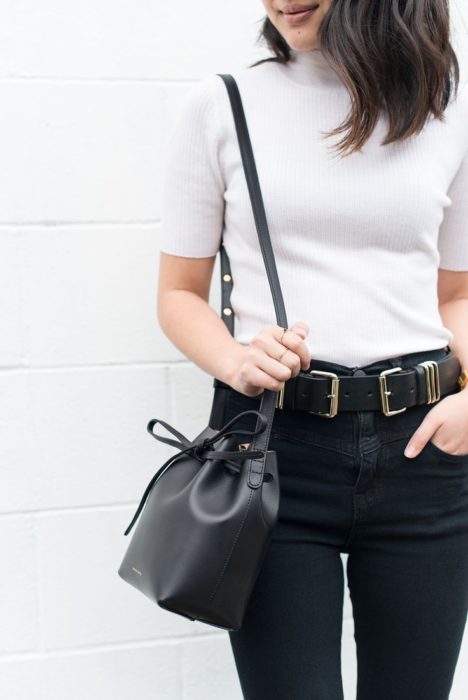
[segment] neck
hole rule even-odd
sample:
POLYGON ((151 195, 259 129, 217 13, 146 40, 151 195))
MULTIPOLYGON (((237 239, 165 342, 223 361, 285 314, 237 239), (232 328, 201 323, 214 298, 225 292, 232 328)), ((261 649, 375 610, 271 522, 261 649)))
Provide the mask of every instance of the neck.
POLYGON ((342 81, 326 60, 320 49, 297 50, 290 48, 290 59, 285 66, 286 70, 286 75, 294 82, 299 85, 312 86, 318 85, 329 86, 344 86, 342 81))

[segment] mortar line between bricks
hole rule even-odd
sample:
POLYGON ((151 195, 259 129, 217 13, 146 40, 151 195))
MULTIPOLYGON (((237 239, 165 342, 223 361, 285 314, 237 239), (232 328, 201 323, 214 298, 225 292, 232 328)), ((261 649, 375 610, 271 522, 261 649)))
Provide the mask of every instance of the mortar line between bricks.
POLYGON ((218 639, 222 638, 224 633, 222 632, 210 632, 182 634, 174 635, 146 640, 127 640, 124 642, 116 642, 89 644, 78 647, 68 647, 54 648, 35 651, 30 651, 7 653, 0 653, 0 665, 5 662, 20 660, 49 658, 53 657, 57 658, 72 655, 77 656, 100 652, 116 651, 124 649, 145 648, 145 647, 176 646, 183 642, 190 641, 208 639, 218 639))
MULTIPOLYGON (((182 646, 182 643, 189 641, 207 640, 214 639, 222 639, 226 633, 222 631, 208 631, 174 635, 144 640, 127 640, 124 642, 118 642, 90 644, 80 647, 67 647, 55 648, 31 651, 23 651, 0 654, 0 665, 5 662, 20 660, 36 660, 48 658, 54 658, 66 657, 72 655, 76 656, 124 649, 160 647, 161 646, 182 646)), ((354 624, 352 618, 343 617, 343 626, 352 628, 354 624)))
POLYGON ((9 365, 0 366, 0 374, 25 372, 55 372, 73 370, 104 369, 108 368, 111 369, 115 368, 144 367, 152 366, 164 369, 174 366, 187 368, 193 366, 193 363, 185 360, 160 360, 162 361, 116 362, 93 363, 78 365, 69 364, 67 365, 45 366, 37 365, 9 365))
POLYGON ((65 506, 21 510, 17 510, 6 512, 0 512, 0 519, 5 518, 21 516, 29 516, 33 515, 37 516, 55 514, 53 515, 81 512, 92 512, 96 510, 105 511, 109 511, 118 510, 124 507, 130 507, 135 508, 139 502, 139 498, 134 501, 130 501, 106 503, 89 504, 85 505, 65 506))

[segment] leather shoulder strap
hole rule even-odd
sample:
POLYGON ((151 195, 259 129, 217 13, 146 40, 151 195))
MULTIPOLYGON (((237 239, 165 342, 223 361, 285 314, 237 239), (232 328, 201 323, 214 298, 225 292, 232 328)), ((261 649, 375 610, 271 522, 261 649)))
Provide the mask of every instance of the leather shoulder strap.
MULTIPOLYGON (((216 74, 224 81, 229 97, 237 134, 243 165, 261 250, 275 308, 277 324, 284 328, 288 327, 286 313, 275 261, 253 152, 241 98, 237 84, 232 75, 228 74, 216 74)), ((265 389, 262 393, 259 410, 267 419, 267 426, 264 431, 255 436, 251 445, 251 450, 260 450, 264 453, 262 458, 250 458, 248 466, 248 483, 253 488, 257 488, 262 484, 268 446, 276 404, 277 392, 265 389)), ((227 255, 222 243, 221 262, 226 262, 227 255)), ((225 274, 230 274, 221 266, 222 281, 225 274)), ((261 427, 260 417, 257 421, 256 430, 261 427)))
POLYGON ((237 84, 233 76, 229 74, 217 74, 224 82, 228 92, 233 115, 244 169, 261 250, 263 257, 276 313, 277 325, 287 329, 288 325, 282 292, 280 285, 265 212, 252 146, 241 98, 237 84))

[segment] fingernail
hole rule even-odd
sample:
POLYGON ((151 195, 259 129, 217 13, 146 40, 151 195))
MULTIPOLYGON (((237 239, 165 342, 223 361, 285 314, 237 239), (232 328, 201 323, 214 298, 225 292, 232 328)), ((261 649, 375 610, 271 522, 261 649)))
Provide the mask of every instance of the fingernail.
POLYGON ((404 451, 404 455, 410 458, 416 455, 416 450, 414 446, 412 445, 407 445, 407 446, 404 451))

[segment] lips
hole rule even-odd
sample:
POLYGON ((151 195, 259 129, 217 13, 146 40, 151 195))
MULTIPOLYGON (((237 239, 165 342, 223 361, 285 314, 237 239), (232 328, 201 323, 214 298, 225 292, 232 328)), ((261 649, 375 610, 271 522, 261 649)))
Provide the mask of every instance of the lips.
POLYGON ((310 18, 319 7, 319 3, 316 3, 308 5, 302 4, 293 4, 287 5, 281 13, 283 16, 283 21, 288 25, 292 27, 298 27, 309 21, 310 18))
POLYGON ((319 6, 319 3, 314 3, 309 5, 293 4, 287 5, 281 12, 284 14, 295 14, 305 12, 310 10, 315 9, 319 6))

